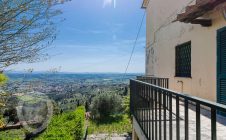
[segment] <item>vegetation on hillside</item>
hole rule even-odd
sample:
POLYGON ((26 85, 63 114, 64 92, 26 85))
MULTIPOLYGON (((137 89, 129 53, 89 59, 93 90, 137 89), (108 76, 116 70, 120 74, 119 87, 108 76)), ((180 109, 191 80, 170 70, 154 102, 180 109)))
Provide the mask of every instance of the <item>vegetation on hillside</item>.
POLYGON ((0 74, 0 85, 1 85, 5 84, 8 80, 8 78, 5 74, 1 73, 0 74))
POLYGON ((113 115, 109 117, 102 120, 91 120, 89 121, 88 134, 100 134, 98 133, 110 134, 115 133, 120 134, 127 133, 131 133, 132 127, 131 120, 129 116, 125 114, 123 115, 113 115))
POLYGON ((82 139, 84 135, 85 115, 85 108, 83 107, 78 107, 75 111, 71 112, 64 113, 60 115, 57 115, 53 117, 45 132, 41 134, 38 138, 35 139, 39 140, 51 139, 60 140, 64 139, 67 140, 80 140, 82 139))
POLYGON ((115 93, 108 94, 110 93, 103 93, 101 94, 100 94, 95 97, 94 98, 92 102, 91 108, 91 112, 95 119, 102 119, 107 118, 111 115, 113 115, 119 113, 121 113, 120 112, 122 108, 122 97, 115 93))
MULTIPOLYGON (((7 95, 4 91, 0 91, 0 128, 4 127, 5 125, 5 121, 3 117, 3 115, 1 110, 4 106, 5 108, 5 100, 7 96, 7 95)), ((5 74, 1 73, 0 74, 0 86, 4 85, 8 80, 8 78, 5 74)))
MULTIPOLYGON (((19 122, 15 109, 20 101, 25 102, 24 112, 29 115, 30 108, 36 107, 41 107, 41 110, 35 109, 35 112, 43 114, 44 119, 45 117, 45 108, 42 109, 42 105, 39 105, 39 99, 45 98, 49 97, 52 102, 53 108, 53 115, 49 124, 45 130, 39 135, 35 139, 39 140, 50 139, 68 139, 79 140, 83 137, 84 133, 84 118, 85 110, 88 111, 86 115, 89 119, 90 116, 88 131, 90 132, 87 134, 100 133, 117 133, 119 134, 124 133, 131 132, 132 128, 129 113, 129 108, 128 85, 119 83, 115 84, 106 83, 100 80, 92 79, 92 84, 87 83, 83 80, 81 84, 78 79, 65 80, 60 77, 60 81, 54 80, 50 80, 42 79, 44 87, 40 85, 41 89, 34 89, 39 93, 44 96, 37 96, 32 92, 22 92, 24 90, 16 87, 11 89, 16 89, 15 92, 9 92, 11 97, 7 99, 7 103, 3 110, 3 116, 7 122, 4 124, 15 124, 19 122), (82 113, 77 113, 78 110, 83 110, 82 113), (84 114, 80 117, 78 117, 78 114, 84 114), (82 105, 86 107, 77 107, 82 105), (74 82, 78 80, 78 83, 74 82)), ((23 129, 19 129, 18 131, 11 129, 13 130, 4 131, 0 132, 0 136, 6 136, 9 134, 15 138, 20 139, 24 139, 26 135, 31 134, 23 129)), ((23 86, 19 85, 19 87, 31 87, 30 84, 33 84, 29 81, 24 81, 23 86)), ((26 116, 27 120, 31 120, 38 117, 26 116)))
POLYGON ((25 136, 25 130, 23 129, 12 129, 14 130, 10 130, 2 131, 0 133, 0 140, 24 140, 25 136))
POLYGON ((116 94, 106 95, 107 94, 103 94, 96 97, 95 97, 94 101, 96 106, 92 106, 92 109, 96 109, 94 111, 98 112, 99 115, 100 113, 102 117, 98 118, 93 118, 89 121, 88 134, 97 134, 101 133, 110 134, 115 133, 119 134, 126 133, 131 133, 132 129, 129 107, 129 96, 120 96, 116 94))

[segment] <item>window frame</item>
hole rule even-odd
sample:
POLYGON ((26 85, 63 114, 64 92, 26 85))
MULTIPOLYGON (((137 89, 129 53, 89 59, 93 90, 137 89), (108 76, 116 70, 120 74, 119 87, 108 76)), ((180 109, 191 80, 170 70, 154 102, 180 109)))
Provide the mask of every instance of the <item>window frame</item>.
MULTIPOLYGON (((192 54, 191 56, 192 45, 191 41, 190 41, 183 43, 176 46, 175 49, 175 77, 184 78, 192 78, 191 68, 192 66, 191 61, 192 57, 191 59, 192 54), (190 45, 190 72, 182 73, 181 73, 177 71, 179 66, 178 65, 178 57, 177 59, 178 55, 177 48, 187 46, 185 45, 190 45)), ((184 61, 186 60, 182 60, 180 61, 184 61)))

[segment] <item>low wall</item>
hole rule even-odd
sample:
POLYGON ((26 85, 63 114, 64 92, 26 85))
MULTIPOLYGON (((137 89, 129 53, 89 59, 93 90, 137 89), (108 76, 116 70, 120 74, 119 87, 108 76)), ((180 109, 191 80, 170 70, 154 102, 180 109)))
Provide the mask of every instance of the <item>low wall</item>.
POLYGON ((136 140, 137 140, 137 136, 139 139, 140 140, 147 140, 146 136, 145 135, 139 125, 135 118, 133 116, 133 138, 131 139, 136 140))

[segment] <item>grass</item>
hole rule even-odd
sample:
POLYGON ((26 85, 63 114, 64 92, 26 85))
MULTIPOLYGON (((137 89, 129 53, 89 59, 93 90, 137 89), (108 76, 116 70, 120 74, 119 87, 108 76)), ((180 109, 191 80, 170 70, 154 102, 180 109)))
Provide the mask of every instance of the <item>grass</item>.
POLYGON ((88 132, 89 136, 91 134, 96 134, 105 133, 110 134, 115 133, 120 134, 127 133, 131 133, 132 129, 131 119, 130 119, 128 115, 116 115, 103 119, 99 121, 90 120, 89 123, 88 132))
MULTIPOLYGON (((74 111, 66 112, 60 115, 54 116, 52 118, 50 123, 45 131, 37 137, 36 136, 35 140, 50 140, 48 139, 55 140, 81 140, 84 135, 85 129, 84 131, 85 112, 85 108, 83 107, 79 107, 74 111)), ((0 132, 0 140, 24 140, 26 130, 24 129, 11 129, 13 130, 1 131, 0 132)))
POLYGON ((0 140, 24 140, 25 136, 24 130, 22 129, 16 129, 12 130, 2 131, 0 133, 0 140))

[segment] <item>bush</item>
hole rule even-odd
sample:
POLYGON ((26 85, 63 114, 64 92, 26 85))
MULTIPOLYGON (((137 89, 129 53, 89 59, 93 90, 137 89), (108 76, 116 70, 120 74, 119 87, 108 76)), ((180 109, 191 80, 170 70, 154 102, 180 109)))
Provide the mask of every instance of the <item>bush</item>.
POLYGON ((46 139, 51 139, 60 140, 64 139, 71 140, 80 140, 83 138, 85 129, 84 131, 85 112, 85 108, 83 107, 78 107, 75 111, 66 113, 64 113, 61 115, 54 116, 51 121, 45 132, 40 135, 37 139, 45 140, 46 139))
POLYGON ((105 93, 101 93, 103 94, 100 94, 95 97, 94 98, 91 106, 91 110, 92 116, 93 114, 96 119, 101 119, 109 117, 111 115, 112 115, 116 114, 120 112, 122 108, 122 101, 121 96, 120 96, 116 94, 110 93, 111 94, 105 93))
POLYGON ((76 123, 75 128, 75 140, 81 140, 83 138, 85 130, 84 126, 85 124, 85 108, 83 107, 79 107, 75 112, 76 116, 75 123, 76 121, 75 125, 76 123))
POLYGON ((131 116, 130 109, 130 96, 128 95, 129 96, 124 96, 123 101, 123 105, 122 103, 123 108, 123 112, 129 116, 131 116))
POLYGON ((0 128, 6 127, 5 126, 5 121, 2 115, 0 115, 0 128))
POLYGON ((0 85, 4 84, 8 81, 8 77, 4 74, 0 73, 0 85))

